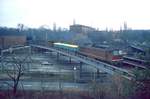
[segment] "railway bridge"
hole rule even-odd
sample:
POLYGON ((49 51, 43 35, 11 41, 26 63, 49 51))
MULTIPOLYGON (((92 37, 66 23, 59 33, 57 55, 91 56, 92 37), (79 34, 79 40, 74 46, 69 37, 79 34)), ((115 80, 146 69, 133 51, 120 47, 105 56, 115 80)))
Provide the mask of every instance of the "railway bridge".
POLYGON ((66 50, 61 49, 52 47, 48 47, 43 45, 30 44, 29 46, 20 47, 7 49, 6 50, 2 50, 1 53, 1 57, 3 57, 3 53, 10 51, 8 52, 10 52, 14 50, 19 50, 25 48, 29 48, 30 50, 28 51, 31 51, 31 48, 34 48, 47 50, 52 52, 56 52, 57 53, 57 57, 59 57, 59 55, 63 55, 79 61, 79 62, 87 64, 97 69, 98 70, 99 70, 103 71, 111 75, 118 74, 130 80, 132 79, 134 75, 132 73, 125 69, 121 68, 108 64, 104 62, 102 62, 92 58, 84 56, 78 53, 73 52, 66 50))
POLYGON ((31 44, 30 46, 34 48, 37 48, 47 50, 52 52, 56 52, 57 53, 57 57, 59 57, 59 55, 62 55, 72 58, 81 62, 89 65, 97 69, 105 72, 111 75, 116 74, 118 74, 130 80, 131 80, 134 75, 130 72, 128 70, 117 67, 103 62, 97 60, 89 57, 84 56, 78 53, 72 52, 68 50, 61 49, 52 47, 49 47, 42 45, 31 44))

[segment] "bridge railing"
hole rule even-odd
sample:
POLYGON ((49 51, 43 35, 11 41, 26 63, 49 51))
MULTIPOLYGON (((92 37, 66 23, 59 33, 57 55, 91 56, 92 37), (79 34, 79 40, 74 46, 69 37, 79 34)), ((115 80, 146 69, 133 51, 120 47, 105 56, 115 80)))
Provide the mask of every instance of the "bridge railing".
POLYGON ((53 49, 57 51, 58 53, 58 51, 62 51, 62 52, 70 54, 70 55, 78 57, 78 58, 86 60, 93 63, 97 65, 99 65, 104 68, 110 70, 114 72, 122 75, 126 77, 126 78, 130 78, 134 77, 134 75, 128 71, 124 69, 111 65, 107 63, 102 62, 92 58, 84 56, 78 53, 71 51, 58 48, 52 47, 43 46, 45 47, 53 49))
POLYGON ((63 51, 76 56, 89 61, 96 63, 98 66, 100 64, 102 66, 103 66, 103 67, 116 72, 120 74, 122 74, 128 76, 135 76, 133 74, 126 70, 112 65, 105 63, 95 59, 88 57, 82 55, 78 53, 69 51, 67 50, 61 49, 57 49, 63 51), (103 64, 103 65, 102 65, 102 64, 103 64))

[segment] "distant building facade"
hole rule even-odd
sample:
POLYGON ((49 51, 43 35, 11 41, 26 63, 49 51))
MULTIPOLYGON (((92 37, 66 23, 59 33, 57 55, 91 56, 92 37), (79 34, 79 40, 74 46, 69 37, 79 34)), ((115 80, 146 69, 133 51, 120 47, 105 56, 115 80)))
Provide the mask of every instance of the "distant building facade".
POLYGON ((70 26, 70 30, 71 32, 80 33, 86 33, 95 31, 95 28, 90 27, 88 26, 76 24, 70 26))
POLYGON ((3 35, 5 34, 1 35, 0 36, 0 49, 8 48, 13 46, 20 45, 25 45, 26 43, 26 36, 24 35, 11 35, 13 34, 9 35, 3 35))

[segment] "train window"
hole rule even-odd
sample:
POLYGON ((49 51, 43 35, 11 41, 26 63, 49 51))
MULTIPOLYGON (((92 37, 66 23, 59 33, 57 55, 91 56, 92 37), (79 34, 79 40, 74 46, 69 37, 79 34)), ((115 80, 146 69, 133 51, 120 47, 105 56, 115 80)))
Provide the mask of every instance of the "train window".
POLYGON ((119 51, 113 51, 112 54, 115 55, 119 55, 119 51))
POLYGON ((119 50, 119 55, 123 55, 125 53, 121 50, 119 50))

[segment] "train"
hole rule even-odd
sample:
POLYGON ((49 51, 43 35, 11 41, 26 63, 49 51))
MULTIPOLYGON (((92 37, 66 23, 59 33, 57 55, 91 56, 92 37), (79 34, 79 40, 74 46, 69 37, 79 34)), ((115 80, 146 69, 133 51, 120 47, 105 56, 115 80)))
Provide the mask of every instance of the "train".
POLYGON ((53 43, 53 47, 62 49, 70 51, 74 51, 75 52, 79 51, 79 47, 80 46, 71 44, 56 42, 58 43, 53 43))
POLYGON ((122 55, 121 55, 119 50, 115 49, 117 50, 112 50, 99 48, 91 47, 81 47, 77 45, 70 44, 57 42, 58 43, 53 43, 53 47, 69 51, 72 51, 79 54, 84 56, 87 57, 93 58, 97 60, 106 62, 112 64, 116 64, 120 63, 120 62, 122 59, 122 55))
POLYGON ((109 63, 113 64, 117 64, 121 62, 122 58, 122 56, 123 55, 119 54, 119 50, 112 50, 99 48, 91 47, 80 47, 79 53, 85 56, 93 58, 97 60, 103 61, 109 63))

